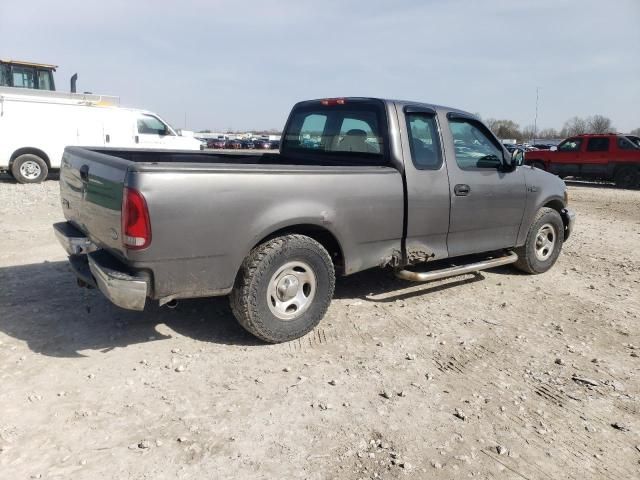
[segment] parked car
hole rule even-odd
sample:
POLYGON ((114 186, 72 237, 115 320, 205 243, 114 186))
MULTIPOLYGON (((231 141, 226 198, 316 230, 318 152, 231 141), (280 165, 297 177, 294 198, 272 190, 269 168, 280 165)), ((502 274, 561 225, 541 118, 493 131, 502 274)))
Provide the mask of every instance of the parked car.
POLYGON ((522 151, 510 155, 477 116, 455 109, 413 102, 359 98, 304 101, 294 106, 284 130, 281 153, 252 154, 197 152, 132 151, 67 147, 60 178, 60 194, 66 221, 53 226, 56 234, 67 253, 80 285, 97 287, 112 303, 127 309, 142 310, 149 298, 165 304, 184 298, 229 295, 233 313, 244 328, 269 343, 295 339, 311 331, 325 315, 333 294, 336 275, 348 275, 375 267, 387 268, 406 281, 429 281, 511 263, 528 274, 544 273, 553 266, 574 223, 564 182, 554 175, 521 164, 522 151), (323 148, 309 148, 303 139, 322 127, 323 148), (426 262, 428 271, 417 272, 412 267, 426 262), (327 118, 320 128, 309 118, 327 118), (367 137, 379 139, 373 146, 366 143, 367 137))
POLYGON ((225 148, 230 149, 242 149, 242 142, 239 140, 235 139, 231 139, 226 141, 226 143, 225 148))
POLYGON ((64 148, 69 145, 81 145, 95 147, 118 147, 130 149, 169 149, 200 150, 200 142, 192 137, 182 136, 158 115, 148 111, 119 107, 112 103, 113 98, 94 95, 0 87, 0 171, 6 171, 19 183, 39 183, 47 178, 49 171, 59 169, 64 148))
POLYGON ((215 138, 213 139, 209 139, 207 143, 208 148, 217 149, 222 149, 226 148, 227 140, 223 138, 215 138))
POLYGON ((279 149, 280 147, 280 140, 271 140, 270 143, 270 149, 279 149))
POLYGON ((612 181, 618 186, 624 188, 633 188, 639 186, 640 178, 640 150, 627 136, 614 134, 586 134, 568 138, 559 144, 556 149, 535 151, 527 153, 526 163, 533 166, 556 174, 563 178, 567 176, 589 179, 598 179, 612 181))
POLYGON ((242 140, 242 148, 245 149, 254 149, 255 147, 255 145, 253 141, 251 140, 242 140))
POLYGON ((269 149, 271 148, 271 144, 269 140, 265 139, 260 139, 254 143, 256 149, 269 149))

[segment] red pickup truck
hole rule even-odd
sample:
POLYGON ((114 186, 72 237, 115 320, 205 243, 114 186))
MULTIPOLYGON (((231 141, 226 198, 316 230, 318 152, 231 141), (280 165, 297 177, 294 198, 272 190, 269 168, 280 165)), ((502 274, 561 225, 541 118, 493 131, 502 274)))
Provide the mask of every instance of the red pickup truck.
POLYGON ((640 148, 624 135, 610 134, 585 134, 568 138, 559 144, 556 150, 534 150, 526 153, 525 163, 546 171, 556 174, 562 178, 569 176, 591 179, 612 180, 618 186, 624 188, 634 188, 640 186, 640 148))

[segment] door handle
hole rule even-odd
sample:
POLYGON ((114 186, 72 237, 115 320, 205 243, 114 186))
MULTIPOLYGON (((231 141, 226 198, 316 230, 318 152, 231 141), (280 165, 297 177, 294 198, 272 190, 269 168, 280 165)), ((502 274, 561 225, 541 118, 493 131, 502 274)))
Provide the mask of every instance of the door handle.
POLYGON ((136 135, 134 138, 135 139, 135 143, 139 143, 139 136, 136 135))
POLYGON ((470 193, 470 189, 469 185, 463 184, 456 184, 454 188, 454 192, 456 196, 466 196, 470 193))
POLYGON ((80 177, 83 182, 88 182, 89 174, 89 169, 88 165, 85 164, 79 169, 80 177))

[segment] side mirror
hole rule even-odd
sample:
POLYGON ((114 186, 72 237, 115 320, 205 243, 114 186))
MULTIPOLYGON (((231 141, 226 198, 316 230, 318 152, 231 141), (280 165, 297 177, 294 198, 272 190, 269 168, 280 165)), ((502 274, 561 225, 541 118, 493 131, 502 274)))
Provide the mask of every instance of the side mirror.
POLYGON ((508 162, 510 166, 514 169, 519 166, 523 165, 524 162, 525 152, 523 149, 515 149, 511 154, 510 161, 508 162))
POLYGON ((551 148, 550 146, 550 151, 557 151, 557 146, 552 146, 551 148))

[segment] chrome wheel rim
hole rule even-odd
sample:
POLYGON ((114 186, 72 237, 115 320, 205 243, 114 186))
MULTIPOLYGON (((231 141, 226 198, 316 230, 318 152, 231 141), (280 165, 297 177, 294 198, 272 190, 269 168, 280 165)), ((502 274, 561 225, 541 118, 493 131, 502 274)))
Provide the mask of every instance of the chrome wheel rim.
POLYGON ((312 269, 307 263, 299 261, 293 261, 285 264, 278 269, 273 275, 270 280, 267 292, 267 303, 273 315, 282 320, 293 320, 299 317, 309 308, 313 301, 316 291, 316 277, 312 269))
POLYGON ((536 258, 541 261, 547 260, 552 254, 555 248, 556 240, 557 236, 555 228, 550 224, 543 224, 538 231, 536 235, 535 250, 536 258))
POLYGON ((19 170, 21 175, 25 178, 31 180, 37 179, 41 174, 42 171, 40 166, 36 161, 29 160, 22 163, 19 170))

